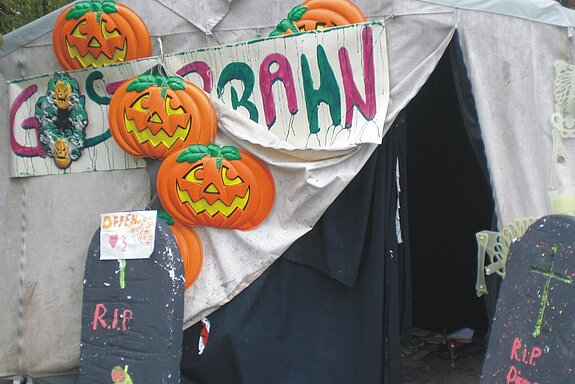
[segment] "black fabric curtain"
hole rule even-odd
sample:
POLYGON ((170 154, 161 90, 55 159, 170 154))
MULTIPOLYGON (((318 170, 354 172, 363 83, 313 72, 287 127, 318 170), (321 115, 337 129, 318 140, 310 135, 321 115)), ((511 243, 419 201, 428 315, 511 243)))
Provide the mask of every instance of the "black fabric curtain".
POLYGON ((470 81, 468 75, 462 52, 458 33, 456 32, 448 48, 448 52, 455 86, 456 95, 463 124, 479 165, 488 184, 490 179, 484 145, 481 135, 481 128, 470 81))
MULTIPOLYGON (((232 383, 312 383, 316 384, 383 383, 399 384, 402 380, 399 343, 409 339, 413 321, 412 312, 411 263, 408 225, 407 176, 407 142, 406 115, 402 113, 363 169, 330 207, 312 230, 296 242, 254 283, 230 302, 208 317, 211 327, 207 345, 202 354, 197 353, 202 324, 198 323, 185 331, 181 369, 183 383, 205 384, 232 383)), ((448 50, 459 106, 467 134, 486 178, 488 181, 487 165, 475 105, 457 35, 448 50)))
MULTIPOLYGON (((227 384, 312 383, 316 384, 383 383, 399 384, 401 380, 400 353, 401 322, 410 321, 405 300, 409 295, 409 285, 401 281, 409 264, 405 249, 398 241, 396 213, 398 200, 397 169, 402 167, 405 142, 404 118, 399 118, 361 171, 324 214, 313 230, 297 241, 259 278, 230 302, 208 317, 211 326, 206 349, 199 355, 198 345, 202 323, 198 323, 185 331, 181 367, 182 383, 227 384)), ((401 236, 406 237, 406 229, 402 228, 401 236)))
POLYGON ((413 322, 416 327, 436 333, 447 334, 465 327, 473 329, 480 338, 487 330, 487 316, 484 299, 476 297, 475 282, 477 274, 477 248, 475 233, 490 228, 493 212, 492 192, 488 181, 485 154, 472 91, 458 41, 456 36, 426 83, 405 109, 407 121, 407 158, 408 172, 404 173, 409 185, 405 190, 409 203, 410 253, 413 264, 412 274, 413 288, 413 322))
MULTIPOLYGON (((487 183, 490 184, 490 178, 484 144, 481 135, 481 128, 470 81, 464 60, 458 33, 455 33, 454 37, 450 44, 448 51, 451 64, 457 98, 464 126, 478 162, 487 183)), ((489 329, 494 315, 500 287, 502 281, 499 275, 495 274, 486 277, 486 283, 489 294, 484 296, 485 300, 487 315, 490 323, 489 329)), ((485 230, 497 230, 497 215, 493 209, 492 214, 491 227, 485 230)))

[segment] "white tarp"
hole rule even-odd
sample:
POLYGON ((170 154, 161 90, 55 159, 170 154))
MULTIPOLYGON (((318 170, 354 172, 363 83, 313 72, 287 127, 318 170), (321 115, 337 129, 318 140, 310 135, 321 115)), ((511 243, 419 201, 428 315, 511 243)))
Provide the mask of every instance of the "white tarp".
MULTIPOLYGON (((562 159, 553 159, 553 127, 551 119, 555 109, 554 83, 555 79, 555 61, 559 59, 574 64, 572 49, 572 28, 559 28, 548 24, 489 13, 459 9, 457 22, 467 28, 460 28, 461 42, 477 106, 500 225, 504 225, 518 218, 537 217, 553 213, 552 200, 559 196, 573 196, 575 192, 575 179, 572 164, 575 154, 575 146, 570 139, 563 140, 566 152, 562 159), (557 181, 550 187, 551 173, 557 173, 557 181)), ((575 214, 574 207, 563 207, 562 213, 575 214)))
POLYGON ((575 13, 569 9, 559 6, 558 2, 554 0, 510 0, 506 1, 492 0, 424 0, 426 2, 468 10, 478 11, 501 15, 504 15, 542 23, 565 27, 571 27, 575 21, 575 13))
MULTIPOLYGON (((386 128, 425 82, 444 52, 456 29, 459 33, 477 105, 500 224, 504 224, 520 217, 539 216, 552 212, 548 186, 552 167, 557 167, 557 194, 575 195, 575 178, 568 168, 575 154, 569 139, 565 139, 566 162, 552 162, 553 147, 551 117, 556 108, 553 90, 555 59, 574 64, 570 22, 572 12, 568 11, 564 24, 499 14, 489 9, 475 10, 460 1, 457 8, 413 0, 376 1, 358 0, 357 4, 371 20, 385 20, 389 64, 390 100, 386 121, 386 128)), ((0 324, 0 377, 17 374, 20 367, 25 374, 44 375, 76 370, 78 365, 80 307, 83 265, 89 240, 98 224, 100 213, 144 209, 150 201, 149 177, 144 169, 13 179, 9 179, 8 102, 6 80, 35 76, 60 70, 51 50, 50 27, 56 16, 49 16, 26 29, 5 36, 7 51, 0 50, 0 117, 3 123, 0 138, 3 180, 0 184, 0 226, 3 266, 0 277, 6 288, 0 296, 0 324), (20 306, 18 296, 22 298, 21 336, 18 335, 20 306)), ((260 38, 269 33, 298 1, 270 2, 261 0, 222 1, 207 8, 205 17, 187 10, 172 11, 168 2, 125 0, 126 4, 141 14, 153 36, 154 55, 159 53, 155 37, 161 36, 166 53, 260 38)), ((232 143, 259 154, 275 173, 288 169, 304 186, 301 191, 286 191, 283 199, 298 195, 297 209, 303 212, 312 208, 301 196, 310 191, 326 188, 326 201, 332 201, 374 150, 374 144, 361 144, 354 150, 326 154, 322 151, 288 151, 265 148, 265 142, 276 138, 263 136, 254 141, 245 140, 238 129, 255 123, 214 100, 218 113, 223 143, 232 143), (345 164, 346 172, 339 173, 338 165, 345 164)), ((270 251, 269 257, 262 259, 234 259, 235 245, 254 246, 247 233, 233 231, 233 236, 223 239, 221 231, 199 230, 202 239, 219 252, 205 264, 205 275, 186 292, 186 320, 188 325, 230 300, 260 274, 289 244, 282 240, 282 224, 295 225, 301 234, 310 229, 320 213, 316 211, 301 222, 297 217, 275 217, 278 232, 271 233, 269 244, 257 244, 262 253, 270 251), (250 267, 238 273, 235 266, 250 262, 250 267)), ((546 0, 530 0, 521 5, 538 13, 540 8, 550 8, 547 12, 565 11, 546 0)), ((509 0, 489 1, 497 6, 509 0)))

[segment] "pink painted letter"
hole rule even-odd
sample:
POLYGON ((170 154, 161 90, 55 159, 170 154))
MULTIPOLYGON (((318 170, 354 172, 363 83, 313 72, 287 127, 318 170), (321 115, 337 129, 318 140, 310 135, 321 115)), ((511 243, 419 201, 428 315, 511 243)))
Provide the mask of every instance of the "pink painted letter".
POLYGON ((211 70, 208 65, 208 64, 202 61, 196 61, 186 65, 179 69, 176 73, 180 76, 184 77, 191 73, 198 73, 203 81, 203 90, 208 93, 210 93, 212 88, 211 79, 211 70))
POLYGON ((289 61, 286 57, 278 53, 274 53, 267 56, 263 61, 260 67, 260 89, 262 96, 266 124, 270 129, 276 120, 276 116, 275 103, 272 88, 273 84, 277 81, 281 81, 284 85, 287 98, 289 112, 293 115, 297 113, 298 108, 292 71, 289 61), (274 63, 278 66, 277 70, 272 73, 270 68, 274 63))
POLYGON ((338 53, 343 80, 346 104, 346 109, 345 128, 351 127, 353 119, 354 106, 357 106, 362 115, 368 120, 372 120, 376 112, 375 85, 374 63, 373 52, 373 42, 372 31, 370 27, 365 27, 362 32, 363 67, 363 74, 365 93, 365 102, 361 97, 353 78, 352 66, 350 62, 348 51, 345 47, 341 47, 338 53))
POLYGON ((25 157, 32 157, 37 156, 46 157, 46 153, 39 139, 40 122, 34 117, 30 117, 24 120, 20 127, 23 129, 33 129, 35 132, 35 136, 37 140, 37 145, 33 147, 25 146, 18 143, 15 136, 14 125, 17 112, 20 108, 37 90, 37 85, 31 85, 25 89, 17 96, 12 105, 10 111, 10 143, 12 151, 18 156, 25 157))

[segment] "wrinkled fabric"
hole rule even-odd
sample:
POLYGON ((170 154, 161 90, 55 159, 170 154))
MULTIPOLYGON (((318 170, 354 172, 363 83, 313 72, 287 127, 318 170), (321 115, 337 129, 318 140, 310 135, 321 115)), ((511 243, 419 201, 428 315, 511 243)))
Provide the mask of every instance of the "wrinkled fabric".
POLYGON ((567 168, 575 155, 575 147, 570 139, 565 140, 567 155, 566 163, 552 162, 553 147, 551 117, 555 109, 554 86, 554 60, 561 59, 574 62, 567 29, 505 16, 471 11, 458 10, 458 24, 467 26, 459 29, 462 49, 476 103, 499 222, 499 228, 516 219, 534 216, 539 217, 552 212, 549 182, 552 169, 558 170, 557 193, 574 193, 575 179, 572 171, 560 172, 567 168))
MULTIPOLYGON (((151 201, 150 178, 145 169, 17 179, 8 179, 9 136, 6 80, 40 75, 60 70, 51 48, 51 27, 55 14, 4 36, 5 44, 0 53, 0 155, 3 180, 0 184, 0 234, 3 246, 0 257, 3 261, 0 277, 6 288, 0 295, 0 322, 5 325, 0 335, 0 377, 18 374, 19 366, 25 374, 42 375, 64 373, 78 369, 79 326, 83 264, 90 236, 97 226, 101 212, 144 209, 151 201), (19 323, 20 288, 23 296, 23 318, 19 323), (19 324, 23 334, 22 339, 18 335, 19 324)), ((554 77, 553 62, 557 59, 574 62, 570 28, 495 13, 456 8, 412 0, 377 1, 365 0, 356 2, 371 20, 386 20, 391 93, 385 129, 389 128, 398 114, 419 90, 435 67, 457 28, 477 107, 500 226, 520 217, 539 216, 552 212, 548 191, 550 168, 568 165, 551 163, 552 142, 550 118, 554 110, 553 83, 554 77)), ((150 29, 154 56, 160 53, 157 37, 161 37, 165 53, 254 39, 267 35, 298 1, 269 3, 258 0, 233 0, 224 16, 225 1, 213 5, 214 14, 203 15, 199 27, 157 2, 126 0, 125 4, 140 14, 150 29), (212 34, 205 32, 207 24, 212 34)), ((235 234, 223 243, 219 231, 200 229, 200 235, 206 242, 210 261, 206 263, 206 277, 186 292, 186 327, 230 301, 260 275, 291 244, 282 241, 279 232, 285 223, 298 223, 295 217, 278 217, 273 224, 274 241, 280 237, 268 259, 233 259, 236 241, 248 249, 251 236, 262 239, 266 234, 235 234), (246 262, 254 263, 240 272, 236 265, 246 262)), ((279 151, 265 149, 257 144, 228 135, 221 140, 257 151, 276 173, 286 163, 309 162, 305 154, 297 160, 279 151)), ((313 172, 324 173, 333 188, 328 194, 327 201, 333 201, 353 176, 352 172, 339 179, 332 169, 319 167, 313 172)), ((358 171, 375 147, 366 145, 341 157, 358 171)), ((573 173, 562 168, 558 175, 558 192, 575 193, 573 173)), ((234 122, 241 125, 245 121, 222 109, 221 114, 230 118, 221 125, 234 133, 234 122)), ((544 0, 526 2, 524 6, 538 12, 550 4, 544 0)), ((301 236, 313 226, 313 220, 303 220, 296 236, 301 236)), ((571 141, 566 141, 567 161, 575 157, 571 141)), ((561 9, 571 21, 571 11, 561 9)))
POLYGON ((575 21, 575 13, 571 10, 560 5, 558 1, 552 0, 510 0, 506 1, 490 0, 422 0, 426 2, 468 10, 479 11, 520 18, 532 21, 564 27, 572 27, 575 21))
POLYGON ((155 0, 189 22, 208 35, 212 34, 213 29, 225 16, 228 12, 232 0, 197 0, 193 6, 186 2, 171 0, 155 0))
MULTIPOLYGON (((1 320, 6 326, 0 337, 0 377, 17 374, 20 368, 27 375, 39 376, 65 373, 77 370, 79 354, 81 288, 84 260, 90 236, 97 226, 100 213, 144 209, 154 197, 150 195, 150 179, 146 170, 99 172, 92 174, 38 177, 23 180, 8 179, 7 157, 8 153, 6 80, 39 75, 60 70, 52 51, 50 29, 10 53, 0 49, 0 121, 4 121, 1 135, 4 182, 0 183, 2 216, 0 226, 4 247, 1 255, 5 267, 0 273, 10 289, 0 296, 1 320), (25 308, 22 327, 23 339, 18 336, 19 286, 24 287, 25 308), (20 284, 20 263, 24 266, 23 285, 20 284), (18 356, 23 356, 23 364, 19 369, 18 356), (57 216, 61 225, 51 226, 57 216), (24 346, 18 353, 18 341, 24 346)), ((297 196, 297 210, 310 213, 304 217, 277 216, 251 233, 236 231, 224 235, 219 230, 198 228, 206 252, 203 272, 197 282, 186 292, 185 319, 186 327, 228 302, 249 285, 298 237, 310 230, 321 214, 305 196, 306 191, 326 189, 323 198, 328 205, 356 174, 375 149, 375 145, 364 145, 353 150, 329 155, 326 161, 307 151, 282 151, 266 149, 257 143, 227 134, 250 122, 235 112, 221 109, 221 143, 233 143, 244 149, 252 150, 266 162, 274 175, 284 173, 286 179, 278 185, 278 200, 297 196), (256 244, 264 258, 235 257, 237 247, 244 249, 243 254, 256 244), (291 171, 296 178, 311 181, 301 190, 294 190, 288 176, 291 171), (349 171, 343 172, 327 165, 335 163, 328 158, 335 155, 349 171), (289 224, 294 230, 288 240, 283 238, 283 228, 289 224), (321 181, 318 185, 313 181, 317 176, 321 181)), ((386 20, 391 82, 390 102, 384 130, 388 129, 396 116, 423 84, 442 55, 454 32, 454 15, 449 9, 428 4, 419 9, 413 1, 388 3, 364 1, 357 4, 365 9, 369 19, 386 20)), ((209 36, 159 3, 125 0, 125 4, 140 14, 150 29, 154 54, 160 54, 157 37, 161 35, 164 52, 169 53, 201 47, 252 39, 267 35, 297 2, 278 2, 273 8, 257 0, 234 0, 227 15, 212 29, 213 36, 209 36)), ((21 39, 24 31, 5 36, 6 40, 21 39)), ((38 23, 50 23, 54 15, 38 23)))
POLYGON ((398 156, 404 144, 399 136, 405 133, 404 126, 395 125, 358 174, 332 204, 312 230, 299 239, 252 284, 230 302, 209 316, 210 332, 204 351, 199 355, 198 342, 203 325, 200 321, 185 331, 182 355, 182 383, 200 383, 221 384, 236 383, 249 384, 311 382, 318 383, 382 383, 384 361, 397 362, 389 371, 390 383, 400 383, 399 307, 390 312, 386 310, 399 295, 397 263, 404 255, 398 250, 395 213, 398 195, 396 181, 398 156))

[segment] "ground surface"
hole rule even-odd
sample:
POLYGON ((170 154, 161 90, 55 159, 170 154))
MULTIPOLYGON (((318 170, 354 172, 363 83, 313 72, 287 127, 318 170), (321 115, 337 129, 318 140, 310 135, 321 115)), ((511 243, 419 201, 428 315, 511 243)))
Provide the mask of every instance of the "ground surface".
POLYGON ((408 356, 402 357, 402 362, 403 384, 479 384, 483 361, 485 354, 485 346, 476 343, 458 344, 453 355, 451 355, 446 344, 438 344, 419 342, 415 346, 410 352, 408 356))

